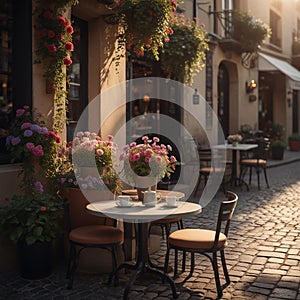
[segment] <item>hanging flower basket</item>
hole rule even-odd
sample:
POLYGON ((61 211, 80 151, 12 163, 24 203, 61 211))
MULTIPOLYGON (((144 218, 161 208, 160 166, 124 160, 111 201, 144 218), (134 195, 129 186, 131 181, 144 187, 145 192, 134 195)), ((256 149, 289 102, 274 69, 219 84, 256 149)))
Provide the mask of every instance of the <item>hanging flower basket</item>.
POLYGON ((205 53, 208 49, 208 41, 206 38, 206 32, 204 29, 204 25, 199 23, 199 20, 194 20, 187 19, 181 14, 172 17, 169 39, 166 39, 163 47, 160 51, 160 58, 162 66, 173 80, 177 80, 184 83, 192 84, 194 75, 204 67, 206 57, 205 53))
POLYGON ((168 38, 169 33, 169 23, 175 10, 176 10, 177 4, 174 0, 125 0, 121 1, 115 1, 120 4, 118 12, 120 23, 124 27, 124 32, 120 34, 118 42, 119 42, 119 50, 121 50, 125 47, 130 48, 132 47, 137 56, 143 56, 146 49, 151 50, 155 58, 158 60, 158 48, 163 46, 164 40, 168 38))

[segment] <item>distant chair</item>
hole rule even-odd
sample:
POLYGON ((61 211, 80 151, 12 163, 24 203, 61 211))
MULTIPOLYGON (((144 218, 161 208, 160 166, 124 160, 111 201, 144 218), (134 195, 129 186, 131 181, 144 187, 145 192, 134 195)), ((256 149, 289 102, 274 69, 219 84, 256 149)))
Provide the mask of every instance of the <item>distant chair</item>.
POLYGON ((230 161, 226 161, 224 167, 214 166, 213 161, 213 154, 211 149, 209 148, 200 148, 199 146, 198 150, 199 160, 199 175, 195 190, 194 191, 194 196, 196 196, 197 192, 199 189, 201 183, 202 177, 204 180, 204 185, 206 185, 209 177, 211 173, 220 173, 220 174, 224 172, 224 178, 222 182, 223 193, 224 191, 225 193, 225 186, 226 182, 225 177, 228 177, 231 173, 231 166, 232 162, 230 161), (225 166, 225 171, 224 169, 225 166))
POLYGON ((258 144, 258 147, 246 152, 245 156, 241 157, 240 164, 240 180, 244 180, 243 179, 249 169, 249 185, 251 185, 252 177, 252 168, 255 168, 256 174, 257 174, 258 188, 260 191, 260 175, 261 171, 263 171, 266 184, 269 189, 269 184, 267 174, 267 163, 269 155, 270 147, 270 142, 269 138, 265 137, 260 137, 252 140, 248 143, 253 143, 258 144))
POLYGON ((228 243, 228 238, 229 226, 237 203, 238 197, 235 193, 227 192, 227 200, 222 202, 220 206, 216 229, 217 230, 195 229, 183 229, 175 231, 169 235, 167 253, 166 251, 164 270, 167 273, 169 262, 169 256, 171 248, 175 250, 175 258, 174 275, 176 275, 178 270, 178 262, 177 260, 178 256, 177 251, 183 251, 184 256, 186 252, 191 252, 191 262, 190 273, 186 279, 190 278, 193 274, 195 262, 195 253, 203 254, 204 256, 208 257, 212 264, 218 295, 220 297, 222 297, 223 291, 224 288, 229 285, 230 281, 225 258, 224 250, 228 243), (221 286, 219 275, 217 255, 220 251, 222 266, 226 281, 225 286, 221 286))

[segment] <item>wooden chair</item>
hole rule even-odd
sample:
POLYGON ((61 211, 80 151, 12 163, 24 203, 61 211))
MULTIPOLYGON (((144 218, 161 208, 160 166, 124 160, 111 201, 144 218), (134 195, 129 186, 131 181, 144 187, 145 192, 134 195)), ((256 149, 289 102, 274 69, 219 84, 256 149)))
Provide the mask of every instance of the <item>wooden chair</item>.
POLYGON ((78 265, 81 252, 88 248, 96 248, 105 249, 111 252, 112 266, 112 271, 107 282, 111 284, 112 276, 117 266, 117 246, 123 242, 123 232, 116 227, 116 220, 89 215, 85 209, 86 205, 89 203, 85 198, 79 189, 72 189, 65 194, 64 203, 68 239, 70 247, 67 272, 68 284, 68 289, 72 289, 75 274, 78 265))
POLYGON ((270 146, 270 142, 269 138, 263 137, 255 139, 255 140, 251 142, 258 144, 258 147, 246 153, 246 156, 241 158, 240 163, 240 169, 241 167, 240 176, 240 180, 244 180, 243 179, 249 168, 249 185, 251 185, 252 175, 252 168, 255 168, 256 174, 257 174, 258 188, 260 191, 260 174, 262 170, 264 172, 264 176, 267 187, 269 188, 269 184, 267 176, 267 162, 269 154, 270 146))
MULTIPOLYGON (((210 148, 200 148, 199 146, 198 150, 199 158, 199 175, 194 194, 195 197, 200 186, 202 178, 204 179, 204 185, 206 185, 209 177, 211 173, 215 172, 220 174, 224 172, 224 168, 220 167, 214 166, 212 158, 212 152, 210 148)), ((222 182, 222 186, 224 194, 225 192, 225 186, 226 182, 225 177, 226 177, 230 176, 231 172, 231 164, 233 164, 229 161, 226 161, 225 166, 224 180, 222 182)))
POLYGON ((230 222, 237 203, 238 197, 235 193, 227 192, 227 200, 222 202, 220 206, 216 229, 217 230, 195 229, 183 229, 175 231, 169 235, 167 253, 166 251, 164 270, 167 273, 169 262, 169 256, 171 248, 175 250, 175 256, 174 277, 177 273, 178 269, 177 265, 178 251, 183 251, 183 253, 190 252, 191 254, 191 262, 190 273, 186 279, 190 278, 193 274, 195 262, 195 253, 203 254, 204 256, 208 257, 212 264, 217 290, 218 296, 221 297, 223 292, 222 292, 225 287, 229 285, 230 281, 225 258, 224 250, 228 243, 228 235, 230 222), (226 281, 226 285, 221 286, 219 275, 217 255, 220 251, 222 266, 226 281))

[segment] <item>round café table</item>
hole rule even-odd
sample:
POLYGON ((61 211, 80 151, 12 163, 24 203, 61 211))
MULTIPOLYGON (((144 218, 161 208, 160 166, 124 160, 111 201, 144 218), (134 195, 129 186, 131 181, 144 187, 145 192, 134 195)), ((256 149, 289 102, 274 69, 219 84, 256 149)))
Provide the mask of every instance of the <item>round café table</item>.
POLYGON ((160 201, 155 207, 148 207, 142 204, 142 202, 136 201, 132 202, 132 207, 119 207, 114 200, 109 200, 107 201, 101 201, 88 204, 86 208, 87 212, 93 215, 100 216, 108 216, 108 217, 126 222, 136 223, 138 228, 137 233, 137 255, 136 262, 134 265, 127 263, 123 263, 119 265, 114 274, 114 282, 116 286, 118 283, 118 273, 122 268, 134 270, 125 288, 123 299, 128 299, 128 297, 131 287, 139 273, 147 271, 157 275, 169 283, 173 294, 173 299, 178 297, 174 281, 166 274, 149 265, 148 240, 148 229, 150 222, 159 219, 174 217, 181 217, 200 214, 202 210, 201 206, 198 204, 187 202, 183 202, 179 201, 178 207, 168 207, 164 201, 160 201))

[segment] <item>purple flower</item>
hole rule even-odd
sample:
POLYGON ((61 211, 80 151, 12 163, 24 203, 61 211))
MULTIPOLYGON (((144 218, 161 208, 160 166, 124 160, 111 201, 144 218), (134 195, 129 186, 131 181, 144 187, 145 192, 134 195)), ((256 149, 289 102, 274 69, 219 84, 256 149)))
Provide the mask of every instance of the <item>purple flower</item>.
POLYGON ((13 137, 14 136, 9 135, 8 137, 7 135, 6 141, 6 145, 9 145, 10 144, 13 137))
POLYGON ((12 145, 14 146, 20 143, 21 141, 22 140, 18 137, 13 137, 11 140, 12 145))
POLYGON ((41 127, 40 126, 36 124, 32 124, 30 127, 31 130, 39 133, 41 129, 41 127))
POLYGON ((45 127, 41 127, 40 131, 39 132, 40 134, 44 134, 48 132, 48 129, 45 127))
POLYGON ((35 189, 41 193, 45 192, 44 191, 44 189, 42 183, 40 181, 36 181, 38 182, 35 182, 35 189))
POLYGON ((24 137, 31 137, 33 133, 32 131, 27 129, 27 130, 24 131, 24 137))

